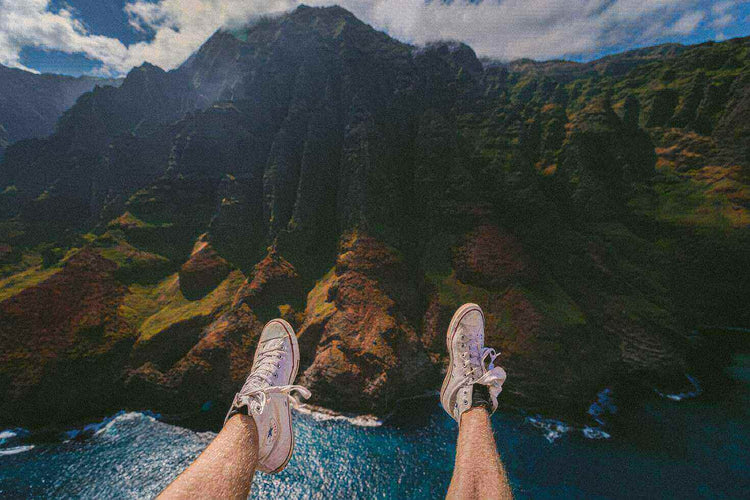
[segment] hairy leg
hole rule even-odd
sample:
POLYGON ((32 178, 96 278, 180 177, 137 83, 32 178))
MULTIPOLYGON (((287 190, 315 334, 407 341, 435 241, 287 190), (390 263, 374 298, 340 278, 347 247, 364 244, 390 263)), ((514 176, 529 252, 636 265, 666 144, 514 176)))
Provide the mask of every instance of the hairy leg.
POLYGON ((160 495, 159 499, 228 498, 247 499, 257 463, 258 443, 258 432, 253 418, 240 414, 232 416, 218 435, 192 464, 171 483, 160 495))
POLYGON ((483 407, 476 407, 467 411, 461 416, 454 472, 446 498, 469 499, 512 499, 512 495, 505 470, 498 454, 491 427, 488 413, 483 407))

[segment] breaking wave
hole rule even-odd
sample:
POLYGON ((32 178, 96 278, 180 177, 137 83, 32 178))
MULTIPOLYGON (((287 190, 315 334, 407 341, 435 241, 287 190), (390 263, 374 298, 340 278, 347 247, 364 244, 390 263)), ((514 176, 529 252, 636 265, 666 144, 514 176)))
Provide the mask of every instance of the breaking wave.
POLYGON ((656 388, 653 389, 658 395, 664 398, 674 401, 679 401, 696 397, 702 394, 702 389, 696 379, 688 374, 685 374, 685 376, 692 386, 694 390, 679 393, 669 394, 664 393, 660 391, 656 388))
POLYGON ((328 421, 341 421, 346 422, 352 425, 363 427, 379 427, 384 423, 377 418, 371 415, 347 415, 336 412, 320 407, 305 404, 301 404, 295 409, 299 413, 310 416, 313 420, 321 422, 328 421))
POLYGON ((535 428, 540 429, 548 442, 552 443, 566 434, 571 433, 580 432, 583 437, 596 440, 601 439, 607 439, 611 438, 611 434, 599 428, 587 426, 581 427, 576 427, 559 420, 544 418, 540 416, 526 417, 526 422, 535 428))
POLYGON ((19 428, 15 428, 13 429, 7 429, 0 431, 0 456, 14 455, 28 451, 35 447, 32 445, 22 445, 22 441, 30 434, 27 430, 19 428))
POLYGON ((0 456, 13 455, 31 450, 35 447, 32 445, 23 445, 25 446, 20 446, 8 448, 0 448, 0 456))
POLYGON ((573 432, 580 432, 585 438, 594 440, 611 438, 611 434, 601 428, 606 425, 605 419, 606 415, 615 414, 617 409, 611 388, 603 388, 597 395, 597 399, 589 407, 587 413, 593 418, 597 425, 596 427, 589 426, 577 427, 568 424, 559 420, 544 418, 540 416, 527 417, 525 421, 532 426, 542 431, 546 439, 551 443, 568 433, 573 432))

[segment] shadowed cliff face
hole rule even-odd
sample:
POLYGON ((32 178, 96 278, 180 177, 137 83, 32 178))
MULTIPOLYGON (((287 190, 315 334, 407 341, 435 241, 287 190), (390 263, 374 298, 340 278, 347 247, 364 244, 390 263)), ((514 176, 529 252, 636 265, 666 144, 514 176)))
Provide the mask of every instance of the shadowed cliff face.
POLYGON ((263 322, 280 315, 297 327, 302 355, 301 380, 314 391, 312 402, 339 410, 387 414, 400 399, 437 389, 446 360, 444 334, 453 311, 464 302, 478 302, 486 312, 488 345, 501 348, 509 376, 503 405, 580 420, 602 387, 627 385, 629 396, 652 393, 652 386, 679 390, 690 367, 688 332, 698 324, 746 324, 748 210, 747 41, 645 49, 585 64, 520 62, 482 65, 470 48, 453 42, 413 48, 372 29, 341 8, 301 9, 235 32, 218 32, 179 69, 168 72, 147 64, 131 71, 120 88, 99 88, 82 96, 60 121, 54 136, 11 145, 0 168, 0 304, 3 317, 0 344, 1 418, 10 422, 57 423, 125 406, 185 415, 212 408, 217 420, 247 373, 263 322), (41 412, 51 390, 71 403, 68 414, 41 412), (94 377, 98 391, 76 390, 75 377, 94 377), (64 308, 57 301, 75 288, 64 308))

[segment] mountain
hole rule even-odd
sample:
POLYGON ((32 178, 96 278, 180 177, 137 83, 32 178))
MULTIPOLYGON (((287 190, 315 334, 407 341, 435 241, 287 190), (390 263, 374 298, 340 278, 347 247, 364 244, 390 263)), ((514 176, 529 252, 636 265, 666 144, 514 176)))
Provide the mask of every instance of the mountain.
POLYGON ((238 30, 217 32, 179 68, 166 72, 147 63, 130 71, 120 87, 97 87, 64 113, 51 137, 21 141, 8 148, 0 170, 0 395, 0 421, 28 426, 71 421, 120 408, 146 408, 169 414, 201 414, 217 421, 249 369, 262 323, 279 315, 289 320, 298 331, 302 361, 299 381, 313 390, 313 403, 340 411, 386 414, 402 399, 437 389, 447 360, 443 338, 452 313, 463 301, 481 303, 487 318, 487 344, 500 349, 509 378, 502 400, 505 406, 586 422, 598 392, 607 386, 623 402, 691 386, 685 375, 717 376, 725 352, 695 330, 704 325, 746 325, 748 280, 750 70, 747 38, 692 46, 661 46, 583 64, 556 62, 481 63, 471 48, 455 41, 412 47, 371 28, 340 7, 300 9, 238 30))
POLYGON ((72 106, 80 95, 91 90, 96 86, 118 86, 119 80, 84 76, 74 77, 51 74, 35 74, 25 71, 0 65, 0 148, 23 139, 47 136, 53 132, 56 123, 64 111, 72 106))
POLYGON ((679 44, 669 43, 656 46, 641 48, 617 54, 609 55, 593 61, 582 63, 564 60, 539 61, 528 59, 515 60, 505 63, 489 59, 483 61, 486 66, 501 66, 515 73, 532 74, 539 77, 543 76, 552 77, 555 81, 567 83, 574 80, 592 76, 622 76, 639 66, 654 62, 658 63, 677 57, 690 47, 679 44))

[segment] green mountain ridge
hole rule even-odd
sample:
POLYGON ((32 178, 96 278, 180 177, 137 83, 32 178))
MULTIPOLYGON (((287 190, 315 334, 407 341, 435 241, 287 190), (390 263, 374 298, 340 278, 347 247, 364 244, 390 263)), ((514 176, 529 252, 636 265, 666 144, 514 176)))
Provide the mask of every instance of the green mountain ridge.
POLYGON ((750 140, 749 38, 691 46, 642 49, 586 63, 520 61, 482 64, 470 47, 453 41, 414 48, 373 29, 342 8, 304 8, 233 32, 217 32, 178 69, 167 72, 148 64, 132 70, 119 88, 100 87, 81 96, 49 137, 18 142, 8 148, 0 170, 0 421, 24 426, 66 422, 122 408, 145 408, 170 414, 192 414, 211 406, 216 421, 249 369, 262 322, 281 315, 297 328, 302 358, 300 381, 313 391, 313 403, 345 412, 387 414, 400 399, 436 389, 447 361, 443 337, 452 313, 462 302, 479 302, 487 317, 487 344, 500 349, 509 377, 501 402, 508 407, 586 422, 586 409, 604 386, 626 401, 684 387, 687 373, 710 378, 724 351, 691 332, 702 325, 747 325, 750 140), (698 360, 696 348, 710 351, 698 360))

